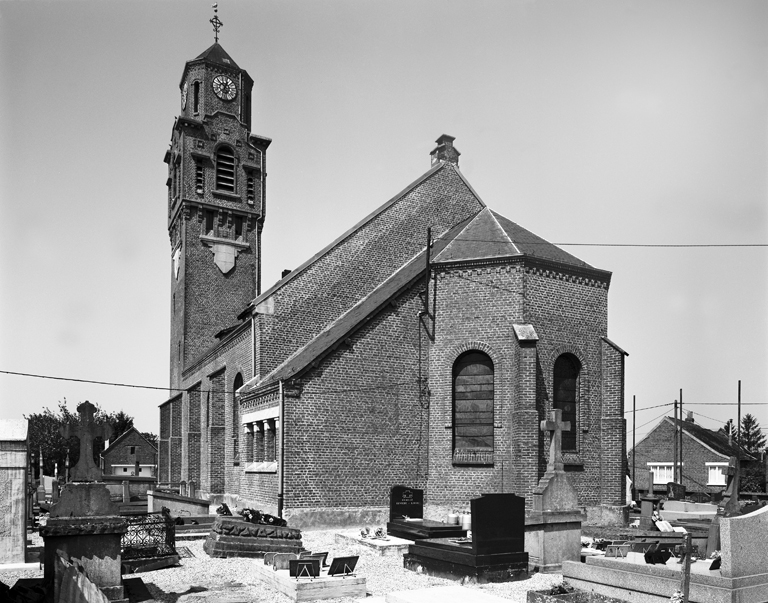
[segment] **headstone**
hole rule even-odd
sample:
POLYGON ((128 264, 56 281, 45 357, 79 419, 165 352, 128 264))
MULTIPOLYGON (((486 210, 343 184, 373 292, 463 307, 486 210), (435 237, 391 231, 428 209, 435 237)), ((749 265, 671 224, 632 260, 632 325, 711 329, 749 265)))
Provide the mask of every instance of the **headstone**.
POLYGON ((656 530, 655 522, 653 519, 653 514, 655 510, 657 510, 660 498, 653 496, 646 496, 641 497, 641 505, 640 530, 656 530))
POLYGON ((57 479, 54 479, 52 483, 52 503, 54 504, 58 502, 60 497, 59 483, 57 479))
POLYGON ((126 480, 122 480, 122 498, 124 503, 130 503, 130 483, 126 480))
POLYGON ((668 482, 666 486, 667 488, 667 498, 671 500, 683 500, 686 495, 686 487, 682 484, 677 483, 673 482, 668 482))
POLYGON ((390 520, 407 518, 418 519, 423 519, 423 508, 424 494, 423 490, 400 485, 394 485, 390 491, 390 520))
POLYGON ((41 503, 45 503, 46 499, 46 493, 44 485, 42 483, 37 487, 36 492, 36 501, 38 504, 41 503))
POLYGON ((387 534, 408 540, 416 540, 430 538, 452 537, 456 538, 466 536, 467 530, 456 524, 454 525, 423 519, 423 507, 424 495, 423 490, 402 485, 396 485, 390 489, 390 520, 387 524, 387 534))
POLYGON ((93 461, 93 440, 99 436, 107 439, 111 436, 112 430, 108 424, 98 424, 94 422, 95 406, 86 400, 76 408, 80 416, 80 425, 76 427, 67 424, 60 429, 61 434, 65 439, 76 435, 80 441, 80 454, 78 462, 70 473, 72 481, 88 482, 101 480, 102 471, 93 461))
POLYGON ((472 538, 440 538, 419 540, 410 545, 408 553, 404 557, 404 567, 410 570, 451 579, 475 581, 479 583, 509 581, 527 577, 529 556, 525 550, 525 499, 511 494, 496 493, 483 495, 470 501, 473 523, 472 538))
POLYGON ((109 438, 109 430, 93 423, 94 406, 86 401, 77 407, 80 417, 80 426, 74 430, 69 424, 61 428, 63 437, 80 436, 80 460, 73 470, 73 478, 77 483, 68 483, 61 492, 60 500, 52 508, 47 524, 39 529, 44 541, 44 580, 54 585, 53 601, 64 600, 61 585, 66 570, 58 560, 62 558, 79 563, 88 579, 93 582, 110 601, 127 602, 122 580, 121 551, 121 538, 128 528, 126 519, 119 516, 117 504, 112 502, 109 491, 103 483, 94 483, 101 473, 92 460, 93 440, 98 434, 109 438))
POLYGON ((727 471, 727 484, 722 499, 718 505, 724 514, 729 514, 738 513, 740 510, 738 499, 738 495, 740 488, 740 466, 739 459, 735 456, 730 456, 727 471))
POLYGON ((544 573, 560 571, 564 560, 579 560, 581 553, 581 528, 583 516, 578 506, 578 495, 564 469, 561 450, 562 432, 570 430, 570 423, 562 421, 562 410, 556 409, 550 411, 548 419, 541 422, 541 430, 550 433, 550 450, 547 468, 532 496, 532 510, 527 521, 525 549, 529 554, 531 565, 544 573))
POLYGON ((28 422, 24 420, 0 420, 0 564, 11 563, 24 563, 26 552, 27 484, 27 438, 28 422))

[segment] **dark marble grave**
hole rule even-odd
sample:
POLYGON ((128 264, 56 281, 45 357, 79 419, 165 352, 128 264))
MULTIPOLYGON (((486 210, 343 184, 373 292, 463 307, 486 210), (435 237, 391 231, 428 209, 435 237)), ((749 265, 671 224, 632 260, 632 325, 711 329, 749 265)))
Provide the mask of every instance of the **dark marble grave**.
POLYGON ((459 538, 466 537, 468 531, 462 530, 461 526, 423 519, 423 505, 424 495, 423 490, 399 485, 391 487, 390 502, 390 520, 387 524, 387 533, 392 536, 409 540, 418 540, 434 538, 459 538))
POLYGON ((512 494, 486 494, 471 501, 473 527, 471 539, 463 538, 445 538, 420 540, 409 546, 409 551, 404 556, 404 568, 456 580, 468 579, 479 583, 511 581, 528 577, 529 555, 524 551, 525 529, 525 499, 512 494))

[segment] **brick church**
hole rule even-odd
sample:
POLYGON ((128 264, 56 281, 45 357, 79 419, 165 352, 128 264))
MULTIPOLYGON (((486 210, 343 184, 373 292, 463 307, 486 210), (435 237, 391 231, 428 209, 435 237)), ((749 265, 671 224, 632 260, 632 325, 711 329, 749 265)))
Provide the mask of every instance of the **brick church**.
POLYGON ((217 42, 185 65, 180 82, 181 105, 167 153, 171 284, 170 398, 160 406, 159 481, 166 484, 195 481, 199 493, 232 495, 238 503, 285 516, 294 527, 383 521, 391 485, 402 484, 425 489, 425 516, 438 519, 449 510, 464 510, 479 493, 510 492, 529 498, 546 467, 547 435, 539 429, 548 409, 560 408, 571 429, 563 435, 563 458, 583 505, 594 518, 625 503, 624 352, 607 338, 607 300, 611 275, 580 260, 488 208, 461 173, 454 138, 443 134, 436 142, 424 174, 267 290, 261 284, 261 235, 267 215, 266 158, 271 139, 252 133, 251 95, 253 80, 217 42))

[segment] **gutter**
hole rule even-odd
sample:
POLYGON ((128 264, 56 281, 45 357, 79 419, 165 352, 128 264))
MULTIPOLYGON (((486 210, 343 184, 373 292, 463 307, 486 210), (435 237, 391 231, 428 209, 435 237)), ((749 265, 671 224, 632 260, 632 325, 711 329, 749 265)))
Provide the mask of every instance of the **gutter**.
POLYGON ((283 518, 284 488, 284 469, 285 465, 284 452, 284 432, 285 428, 284 411, 284 395, 283 380, 279 380, 279 412, 278 416, 279 426, 278 457, 278 481, 277 504, 277 516, 283 518))

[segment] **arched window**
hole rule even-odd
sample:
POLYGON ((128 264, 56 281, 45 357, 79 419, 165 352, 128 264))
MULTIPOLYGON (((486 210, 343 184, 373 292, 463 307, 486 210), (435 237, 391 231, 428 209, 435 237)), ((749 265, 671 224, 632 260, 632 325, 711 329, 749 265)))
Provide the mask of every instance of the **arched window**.
POLYGON ((458 464, 488 465, 493 463, 494 434, 494 364, 488 355, 477 351, 463 353, 454 363, 453 372, 453 463, 458 464))
POLYGON ((199 113, 200 109, 200 81, 195 81, 193 85, 193 109, 194 113, 199 113))
POLYGON ((553 387, 554 391, 553 408, 562 410, 562 420, 570 422, 570 430, 562 432, 562 451, 577 452, 577 431, 579 378, 581 367, 579 360, 571 354, 563 354, 557 358, 554 367, 554 376, 553 387))
POLYGON ((227 146, 221 146, 216 153, 216 189, 223 191, 235 193, 235 159, 233 150, 227 146))
POLYGON ((241 428, 239 417, 239 396, 236 391, 243 386, 244 381, 241 373, 238 373, 235 378, 233 383, 232 412, 232 427, 233 449, 233 459, 235 462, 239 460, 239 437, 241 428))

